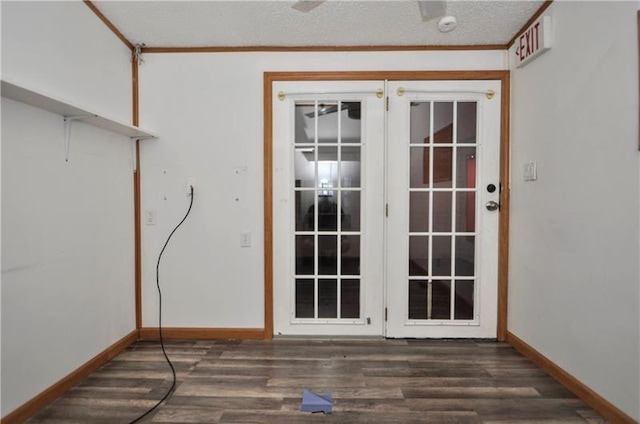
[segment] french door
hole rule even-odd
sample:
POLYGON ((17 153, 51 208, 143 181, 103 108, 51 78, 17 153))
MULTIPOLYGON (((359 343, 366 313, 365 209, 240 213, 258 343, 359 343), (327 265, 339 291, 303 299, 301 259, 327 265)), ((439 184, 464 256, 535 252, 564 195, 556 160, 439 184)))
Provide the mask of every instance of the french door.
POLYGON ((383 225, 382 207, 384 200, 384 81, 363 81, 359 82, 291 82, 274 84, 273 115, 273 145, 274 333, 292 335, 381 335, 383 326, 383 225))
POLYGON ((499 159, 500 83, 496 81, 309 81, 305 82, 276 82, 273 86, 273 230, 274 334, 279 335, 380 335, 390 337, 496 337, 497 271, 497 210, 489 211, 484 207, 497 208, 499 159), (492 90, 496 97, 493 101, 486 94, 492 90))
POLYGON ((387 202, 390 208, 387 224, 386 337, 496 337, 497 315, 497 278, 500 116, 499 83, 490 81, 389 82, 387 202))

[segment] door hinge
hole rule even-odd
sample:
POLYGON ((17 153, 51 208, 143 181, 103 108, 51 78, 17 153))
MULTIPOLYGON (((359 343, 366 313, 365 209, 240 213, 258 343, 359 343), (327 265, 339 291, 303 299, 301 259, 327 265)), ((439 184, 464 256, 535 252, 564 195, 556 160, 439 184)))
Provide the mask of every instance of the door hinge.
POLYGON ((386 111, 389 111, 389 98, 387 95, 386 100, 386 111))
POLYGON ((388 309, 389 308, 385 307, 385 319, 384 317, 385 323, 388 319, 388 309))
POLYGON ((387 202, 385 205, 385 216, 388 217, 389 215, 389 205, 387 202))

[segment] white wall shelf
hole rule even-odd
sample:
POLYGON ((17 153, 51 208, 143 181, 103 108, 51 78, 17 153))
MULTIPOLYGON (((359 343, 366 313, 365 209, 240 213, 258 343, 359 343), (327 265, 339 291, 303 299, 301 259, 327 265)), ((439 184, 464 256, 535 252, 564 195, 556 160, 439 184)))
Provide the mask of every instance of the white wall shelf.
POLYGON ((1 82, 1 96, 58 114, 66 118, 68 117, 81 120, 86 123, 123 135, 132 139, 146 139, 157 138, 152 133, 114 119, 102 116, 85 108, 77 106, 58 98, 3 80, 1 82))

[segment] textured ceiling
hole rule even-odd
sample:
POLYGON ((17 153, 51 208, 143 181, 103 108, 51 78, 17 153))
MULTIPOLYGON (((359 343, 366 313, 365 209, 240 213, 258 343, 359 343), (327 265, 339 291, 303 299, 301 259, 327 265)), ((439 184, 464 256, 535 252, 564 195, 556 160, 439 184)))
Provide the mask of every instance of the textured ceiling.
POLYGON ((350 1, 328 0, 306 14, 292 8, 293 1, 184 1, 94 1, 95 6, 133 43, 144 43, 148 47, 302 46, 379 45, 465 45, 506 44, 538 9, 544 1, 464 1, 448 0, 447 13, 458 18, 458 27, 450 33, 440 33, 437 29, 437 19, 427 22, 422 21, 417 1, 350 1))

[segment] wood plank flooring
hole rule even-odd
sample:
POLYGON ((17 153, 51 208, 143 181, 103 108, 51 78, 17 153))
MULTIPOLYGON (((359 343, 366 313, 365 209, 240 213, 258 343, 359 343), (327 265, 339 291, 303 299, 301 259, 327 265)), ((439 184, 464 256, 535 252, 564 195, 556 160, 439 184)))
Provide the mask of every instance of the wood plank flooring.
MULTIPOLYGON (((269 341, 167 341, 167 351, 177 370, 178 386, 173 396, 144 422, 158 423, 261 423, 288 424, 324 423, 358 424, 471 423, 606 423, 604 419, 566 389, 506 344, 486 341, 369 340, 279 340, 269 341), (300 409, 303 388, 334 395, 333 413, 329 415, 302 413, 300 409)), ((160 399, 170 385, 171 374, 156 342, 138 342, 31 419, 29 423, 128 423, 160 399)))

